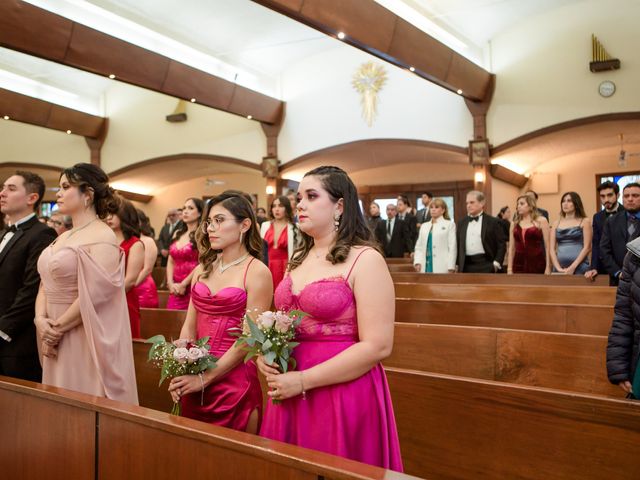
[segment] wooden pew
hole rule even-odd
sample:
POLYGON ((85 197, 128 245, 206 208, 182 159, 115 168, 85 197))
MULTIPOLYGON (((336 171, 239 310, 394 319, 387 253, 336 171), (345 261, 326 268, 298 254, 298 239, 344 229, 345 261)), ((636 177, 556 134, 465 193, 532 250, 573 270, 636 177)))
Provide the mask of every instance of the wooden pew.
POLYGON ((394 331, 394 348, 391 356, 383 362, 385 366, 534 386, 592 394, 620 397, 620 388, 609 383, 606 374, 606 352, 607 337, 601 336, 568 334, 476 327, 396 323, 394 331))
POLYGON ((387 265, 389 270, 391 273, 402 272, 408 273, 409 272, 415 272, 414 267, 409 263, 401 263, 393 264, 393 263, 387 265))
POLYGON ((176 339, 180 338, 180 331, 184 322, 186 314, 185 310, 150 309, 149 309, 141 308, 141 320, 140 324, 141 338, 146 339, 158 334, 162 334, 168 339, 176 339))
POLYGON ((166 278, 166 267, 154 267, 153 271, 152 272, 152 277, 155 283, 157 288, 159 289, 164 285, 166 278))
POLYGON ((169 297, 169 291, 167 290, 158 290, 158 294, 159 308, 164 309, 166 308, 168 299, 169 297))
POLYGON ((135 406, 35 383, 0 377, 0 441, 3 478, 26 480, 65 479, 127 480, 181 478, 188 472, 203 478, 220 480, 234 478, 260 480, 288 479, 315 480, 322 478, 329 480, 408 480, 414 477, 240 432, 135 406))
POLYGON ((400 298, 470 300, 510 302, 549 303, 584 305, 603 305, 614 306, 616 290, 609 287, 589 286, 564 286, 560 287, 533 285, 473 285, 418 283, 405 283, 395 282, 395 295, 400 298))
POLYGON ((495 382, 391 368, 386 371, 390 387, 400 439, 405 471, 415 475, 446 480, 475 479, 480 478, 490 480, 518 479, 527 480, 554 479, 571 480, 640 479, 640 463, 633 454, 640 443, 640 403, 534 387, 505 384, 495 382))
POLYGON ((385 258, 386 263, 389 264, 407 264, 411 265, 412 264, 412 260, 408 257, 397 258, 387 257, 389 258, 385 258))
POLYGON ((529 274, 516 274, 512 275, 500 274, 472 274, 468 273, 460 274, 423 274, 414 272, 401 272, 391 271, 394 282, 409 283, 435 283, 442 284, 446 283, 463 284, 502 285, 500 284, 515 285, 566 285, 589 286, 609 286, 609 280, 607 275, 599 275, 594 282, 592 282, 579 275, 551 275, 529 274))
POLYGON ((580 334, 607 335, 613 318, 613 307, 588 305, 581 306, 571 305, 491 302, 452 300, 433 300, 396 298, 396 322, 477 326, 580 334))

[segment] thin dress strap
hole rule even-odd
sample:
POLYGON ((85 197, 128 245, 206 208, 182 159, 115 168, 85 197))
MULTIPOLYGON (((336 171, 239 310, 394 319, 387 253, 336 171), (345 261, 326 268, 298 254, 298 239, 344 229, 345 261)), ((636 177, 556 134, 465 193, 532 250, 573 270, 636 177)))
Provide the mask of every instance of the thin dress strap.
POLYGON ((352 271, 361 255, 366 251, 371 249, 370 247, 366 247, 358 254, 356 258, 352 264, 350 269, 346 277, 345 276, 345 281, 349 281, 348 280, 352 271))
POLYGON ((243 289, 246 290, 246 279, 249 267, 255 258, 256 257, 252 257, 247 266, 244 273, 243 284, 243 289))

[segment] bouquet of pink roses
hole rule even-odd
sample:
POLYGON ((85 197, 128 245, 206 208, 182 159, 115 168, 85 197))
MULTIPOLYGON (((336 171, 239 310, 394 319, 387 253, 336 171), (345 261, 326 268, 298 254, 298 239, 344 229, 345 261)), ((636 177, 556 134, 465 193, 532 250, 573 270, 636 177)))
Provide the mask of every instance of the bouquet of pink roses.
MULTIPOLYGON (((264 361, 268 364, 276 363, 282 372, 287 372, 290 365, 294 370, 296 366, 295 359, 291 357, 292 350, 300 344, 294 341, 296 328, 307 314, 298 310, 292 310, 288 312, 280 311, 266 311, 257 315, 254 321, 248 311, 245 317, 243 329, 237 328, 240 332, 231 333, 239 338, 235 343, 247 351, 244 361, 246 362, 259 355, 264 355, 264 361)), ((272 400, 274 404, 281 401, 272 400)))
MULTIPOLYGON (((148 360, 161 369, 159 385, 163 383, 165 379, 191 374, 196 375, 201 373, 208 369, 215 368, 217 359, 209 353, 208 337, 204 337, 195 341, 183 339, 179 339, 171 342, 166 341, 164 335, 157 335, 144 342, 153 344, 149 352, 148 360)), ((174 415, 180 415, 180 403, 176 401, 170 413, 174 415)))

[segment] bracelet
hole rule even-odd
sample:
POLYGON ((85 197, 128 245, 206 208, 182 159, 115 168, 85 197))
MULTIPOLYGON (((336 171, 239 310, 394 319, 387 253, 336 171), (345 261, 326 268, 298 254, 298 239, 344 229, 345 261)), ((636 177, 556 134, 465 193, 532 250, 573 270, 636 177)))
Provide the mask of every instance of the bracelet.
POLYGON ((299 376, 300 380, 301 391, 302 399, 305 400, 306 400, 306 391, 304 385, 303 376, 303 372, 301 371, 299 376))
POLYGON ((204 387, 203 374, 201 371, 198 375, 200 379, 201 383, 201 406, 203 406, 204 402, 204 387))

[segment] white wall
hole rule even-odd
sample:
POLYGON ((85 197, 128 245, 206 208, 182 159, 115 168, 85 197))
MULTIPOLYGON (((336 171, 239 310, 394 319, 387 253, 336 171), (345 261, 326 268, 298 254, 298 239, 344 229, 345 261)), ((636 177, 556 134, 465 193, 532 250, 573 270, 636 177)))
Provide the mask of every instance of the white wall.
POLYGON ((640 3, 636 0, 618 0, 609 2, 591 0, 575 3, 523 20, 490 41, 492 70, 497 76, 496 90, 488 116, 488 135, 495 146, 516 137, 547 126, 577 118, 607 113, 640 110, 640 58, 638 54, 640 31, 637 24, 640 17, 640 3), (597 36, 611 55, 621 60, 621 70, 591 74, 589 68, 591 57, 591 33, 597 36), (598 93, 598 85, 604 80, 613 80, 618 87, 613 97, 603 98, 598 93))
POLYGON ((329 50, 307 58, 284 72, 282 76, 283 99, 287 102, 286 118, 279 139, 279 157, 285 163, 302 155, 323 148, 362 139, 385 138, 419 139, 464 146, 472 136, 472 118, 461 97, 417 77, 409 72, 395 67, 352 47, 340 44, 329 50), (361 116, 360 94, 351 86, 352 76, 361 65, 371 60, 384 66, 387 72, 388 81, 379 94, 378 115, 372 127, 368 126, 361 116))

